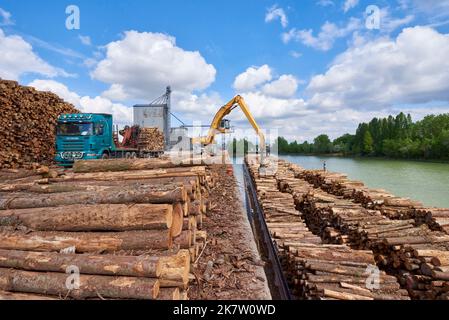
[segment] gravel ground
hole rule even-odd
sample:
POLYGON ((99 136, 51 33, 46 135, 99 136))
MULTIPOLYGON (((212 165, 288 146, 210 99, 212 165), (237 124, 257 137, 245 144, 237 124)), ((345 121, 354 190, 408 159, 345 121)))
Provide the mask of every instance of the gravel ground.
POLYGON ((219 185, 212 190, 210 197, 213 204, 210 211, 203 221, 203 230, 207 230, 208 238, 207 245, 195 265, 194 272, 196 280, 189 290, 189 296, 191 300, 256 300, 271 299, 266 276, 263 268, 264 263, 260 258, 237 185, 234 175, 227 173, 226 166, 217 166, 213 168, 219 173, 219 185))

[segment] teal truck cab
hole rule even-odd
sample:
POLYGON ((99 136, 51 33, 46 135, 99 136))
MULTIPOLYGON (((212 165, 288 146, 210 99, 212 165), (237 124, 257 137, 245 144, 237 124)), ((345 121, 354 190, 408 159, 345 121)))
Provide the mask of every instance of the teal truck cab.
POLYGON ((112 115, 108 114, 104 114, 83 113, 81 114, 64 114, 59 117, 56 130, 56 150, 55 161, 62 166, 72 166, 75 160, 85 160, 115 158, 158 157, 165 150, 149 151, 142 151, 137 148, 138 127, 127 127, 120 133, 124 135, 124 140, 121 144, 118 139, 118 133, 113 131, 113 122, 112 115))

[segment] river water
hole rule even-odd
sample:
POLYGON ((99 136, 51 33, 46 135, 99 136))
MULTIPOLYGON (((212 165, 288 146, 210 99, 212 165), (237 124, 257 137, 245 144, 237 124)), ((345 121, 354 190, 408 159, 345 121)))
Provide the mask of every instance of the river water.
POLYGON ((388 191, 395 195, 421 201, 424 205, 449 208, 449 164, 398 160, 374 159, 345 158, 339 157, 298 156, 280 156, 285 160, 295 163, 307 169, 322 169, 324 160, 328 171, 343 173, 347 174, 350 179, 364 182, 367 187, 378 189, 383 189, 388 191))

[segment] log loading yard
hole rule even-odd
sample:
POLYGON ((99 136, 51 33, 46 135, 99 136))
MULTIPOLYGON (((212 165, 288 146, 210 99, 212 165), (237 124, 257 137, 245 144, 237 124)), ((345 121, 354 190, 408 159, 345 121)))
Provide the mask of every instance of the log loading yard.
MULTIPOLYGON (((76 109, 52 94, 39 92, 11 81, 1 81, 0 99, 2 111, 0 194, 0 299, 10 300, 123 299, 156 300, 259 300, 278 299, 293 300, 407 300, 414 299, 445 300, 449 299, 449 209, 424 208, 420 203, 392 195, 382 190, 372 190, 342 174, 307 170, 273 156, 263 159, 258 155, 248 155, 243 166, 244 198, 240 194, 232 165, 221 163, 222 157, 190 155, 175 163, 167 152, 154 158, 136 159, 136 150, 123 155, 125 159, 107 159, 104 152, 100 159, 74 161, 73 167, 60 167, 51 162, 55 154, 55 129, 60 115, 77 113, 76 109), (48 115, 50 122, 42 122, 33 112, 48 115)), ((146 142, 160 148, 151 136, 153 130, 145 130, 146 142)), ((157 133, 160 141, 165 135, 157 133)))

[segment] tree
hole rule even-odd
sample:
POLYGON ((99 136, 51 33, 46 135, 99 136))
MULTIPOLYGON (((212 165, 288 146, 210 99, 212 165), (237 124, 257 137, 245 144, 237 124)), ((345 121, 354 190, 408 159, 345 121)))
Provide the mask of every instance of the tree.
POLYGON ((366 155, 370 155, 372 154, 374 150, 373 145, 373 139, 369 130, 366 130, 363 137, 363 147, 362 149, 364 154, 366 155))
POLYGON ((332 150, 332 144, 328 136, 323 134, 324 135, 320 135, 314 139, 314 152, 318 153, 319 154, 323 154, 330 153, 332 150))

